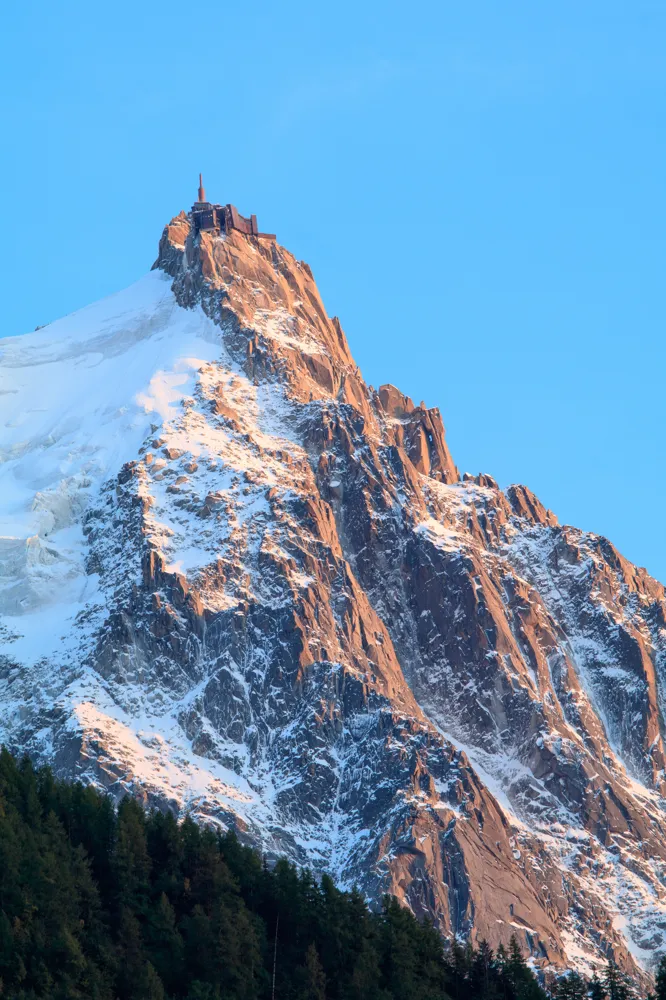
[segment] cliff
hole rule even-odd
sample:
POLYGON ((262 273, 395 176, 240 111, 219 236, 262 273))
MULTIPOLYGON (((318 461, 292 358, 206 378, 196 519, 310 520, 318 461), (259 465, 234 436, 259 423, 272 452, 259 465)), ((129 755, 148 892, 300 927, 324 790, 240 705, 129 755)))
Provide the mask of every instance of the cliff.
POLYGON ((391 891, 416 913, 432 915, 444 935, 506 943, 516 932, 536 964, 591 968, 609 955, 630 972, 663 951, 666 914, 662 711, 666 621, 665 588, 628 562, 604 539, 561 524, 524 485, 501 491, 490 475, 460 477, 447 447, 441 415, 387 385, 375 391, 364 383, 337 318, 328 318, 309 267, 273 241, 239 234, 193 233, 183 212, 164 229, 154 270, 130 289, 32 334, 0 342, 6 387, 0 503, 7 527, 0 545, 3 584, 2 737, 9 746, 51 762, 55 770, 235 829, 265 851, 332 874, 343 885, 358 884, 370 900, 391 891))

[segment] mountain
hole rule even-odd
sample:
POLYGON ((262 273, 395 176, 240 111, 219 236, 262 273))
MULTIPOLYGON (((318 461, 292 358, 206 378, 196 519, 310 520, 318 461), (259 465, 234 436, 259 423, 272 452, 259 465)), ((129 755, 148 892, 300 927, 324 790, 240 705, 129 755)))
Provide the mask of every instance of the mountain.
POLYGON ((154 269, 130 288, 26 336, 1 341, 0 482, 1 740, 66 777, 74 777, 227 827, 266 852, 331 874, 343 888, 357 884, 371 901, 392 892, 418 915, 430 914, 444 935, 507 943, 515 932, 537 965, 591 969, 611 956, 629 973, 649 966, 666 944, 666 856, 663 709, 666 657, 666 593, 661 585, 625 560, 606 539, 559 524, 525 485, 499 489, 490 475, 459 475, 449 452, 440 413, 386 385, 375 391, 360 376, 339 321, 328 317, 309 267, 250 224, 220 223, 211 209, 211 229, 182 212, 164 228, 154 269))

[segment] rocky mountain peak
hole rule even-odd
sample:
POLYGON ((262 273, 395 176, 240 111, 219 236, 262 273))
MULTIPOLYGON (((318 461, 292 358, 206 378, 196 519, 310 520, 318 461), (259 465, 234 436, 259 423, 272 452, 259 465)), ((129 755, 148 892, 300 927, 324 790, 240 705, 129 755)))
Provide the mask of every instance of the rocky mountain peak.
POLYGON ((607 540, 561 524, 524 485, 502 490, 489 474, 459 476, 449 451, 439 410, 416 404, 391 384, 374 390, 363 381, 338 320, 327 315, 310 269, 231 207, 200 202, 165 226, 153 271, 130 288, 33 334, 0 343, 8 392, 0 397, 7 442, 0 465, 3 530, 1 566, 3 741, 73 775, 236 830, 249 841, 361 887, 371 900, 390 890, 418 914, 430 914, 445 936, 507 942, 515 932, 537 965, 595 967, 611 954, 628 971, 647 967, 664 946, 666 915, 662 715, 666 609, 665 588, 622 558, 607 540))

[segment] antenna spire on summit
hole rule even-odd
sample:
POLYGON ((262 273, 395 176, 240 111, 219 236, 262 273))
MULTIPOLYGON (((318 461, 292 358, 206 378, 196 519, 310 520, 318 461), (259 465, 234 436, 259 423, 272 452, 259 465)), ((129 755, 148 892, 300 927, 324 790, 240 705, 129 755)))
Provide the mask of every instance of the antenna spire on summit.
POLYGON ((206 201, 202 178, 202 174, 200 172, 199 177, 198 200, 199 204, 206 201))

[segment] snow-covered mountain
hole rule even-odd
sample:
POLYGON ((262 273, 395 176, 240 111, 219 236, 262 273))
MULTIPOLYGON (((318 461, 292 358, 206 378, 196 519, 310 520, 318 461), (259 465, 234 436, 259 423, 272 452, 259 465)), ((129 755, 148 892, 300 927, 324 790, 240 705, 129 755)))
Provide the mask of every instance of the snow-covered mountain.
POLYGON ((328 318, 309 268, 272 239, 235 230, 192 232, 192 217, 181 212, 164 230, 155 268, 129 289, 29 335, 0 341, 0 659, 0 739, 67 774, 145 797, 158 805, 236 827, 247 839, 378 896, 388 890, 436 920, 444 933, 505 942, 515 931, 538 964, 592 966, 612 954, 623 967, 647 966, 666 945, 666 857, 663 714, 666 654, 666 595, 662 586, 622 558, 607 540, 561 525, 523 485, 502 491, 489 475, 459 476, 449 453, 439 412, 414 403, 389 384, 376 391, 364 384, 337 319, 328 318))

